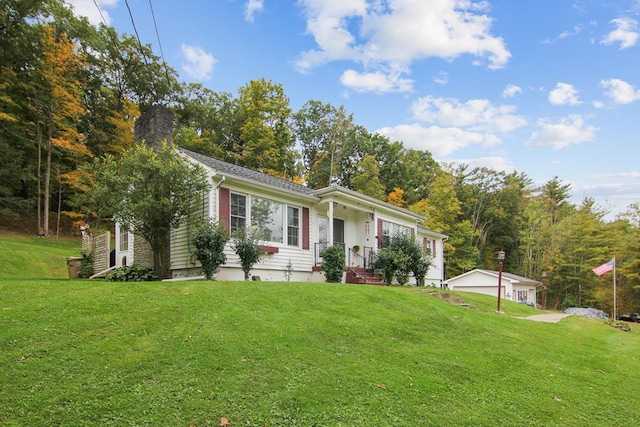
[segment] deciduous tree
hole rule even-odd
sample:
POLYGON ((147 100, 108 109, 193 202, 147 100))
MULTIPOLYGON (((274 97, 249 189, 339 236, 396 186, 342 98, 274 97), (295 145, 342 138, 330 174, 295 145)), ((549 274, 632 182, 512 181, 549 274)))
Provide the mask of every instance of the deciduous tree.
POLYGON ((154 269, 160 278, 167 278, 169 269, 169 240, 171 231, 179 226, 190 213, 194 205, 209 187, 204 170, 180 157, 172 147, 164 146, 161 150, 157 151, 143 145, 137 145, 132 149, 127 151, 118 159, 111 155, 106 155, 95 160, 89 169, 92 177, 92 184, 86 193, 83 202, 102 216, 113 216, 114 220, 129 227, 134 234, 141 237, 149 243, 154 255, 154 269))

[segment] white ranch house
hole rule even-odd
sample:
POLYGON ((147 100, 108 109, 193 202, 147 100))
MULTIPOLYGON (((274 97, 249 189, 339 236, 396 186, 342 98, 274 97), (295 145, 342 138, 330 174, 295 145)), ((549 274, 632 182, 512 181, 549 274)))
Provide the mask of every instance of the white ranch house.
MULTIPOLYGON (((497 298, 499 273, 498 271, 479 269, 472 270, 447 280, 446 284, 450 290, 480 293, 493 296, 497 298)), ((509 273, 502 272, 501 283, 501 299, 517 302, 537 304, 537 287, 541 285, 541 282, 530 279, 509 273)))
MULTIPOLYGON (((292 281, 324 282, 321 253, 328 245, 343 245, 346 253, 346 269, 343 281, 354 283, 366 283, 373 280, 368 274, 374 254, 389 242, 389 238, 398 233, 409 233, 433 259, 424 284, 439 287, 444 281, 443 244, 447 236, 422 226, 426 218, 413 212, 339 186, 335 186, 314 190, 283 179, 211 158, 182 148, 177 148, 179 155, 203 167, 212 189, 202 197, 198 215, 225 224, 232 230, 249 226, 258 226, 265 236, 264 246, 268 254, 252 269, 251 274, 267 281, 284 281, 290 269, 292 281), (356 244, 361 250, 354 251, 356 244)), ((170 271, 173 278, 197 277, 202 275, 199 263, 194 259, 190 238, 192 223, 188 222, 172 233, 170 249, 170 271)), ((142 239, 137 237, 120 224, 116 224, 116 267, 135 263, 149 266, 151 259, 148 247, 142 239)), ((244 276, 230 242, 224 250, 228 260, 215 277, 219 280, 243 280, 244 276)))

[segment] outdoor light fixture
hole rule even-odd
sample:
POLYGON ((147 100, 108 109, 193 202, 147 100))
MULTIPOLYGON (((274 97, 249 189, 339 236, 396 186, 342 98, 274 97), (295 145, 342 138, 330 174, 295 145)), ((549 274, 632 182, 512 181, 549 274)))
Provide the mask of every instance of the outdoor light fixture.
POLYGON ((497 308, 497 312, 500 313, 501 309, 501 284, 502 276, 503 262, 505 258, 505 254, 504 250, 501 250, 498 254, 499 267, 498 284, 497 308))

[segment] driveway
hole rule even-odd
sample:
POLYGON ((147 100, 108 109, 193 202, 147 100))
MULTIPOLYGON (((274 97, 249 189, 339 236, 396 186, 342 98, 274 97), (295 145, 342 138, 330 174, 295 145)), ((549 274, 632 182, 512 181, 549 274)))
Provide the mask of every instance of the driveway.
POLYGON ((552 323, 556 323, 566 317, 572 314, 558 313, 550 313, 546 314, 541 314, 529 316, 524 319, 542 322, 552 323))

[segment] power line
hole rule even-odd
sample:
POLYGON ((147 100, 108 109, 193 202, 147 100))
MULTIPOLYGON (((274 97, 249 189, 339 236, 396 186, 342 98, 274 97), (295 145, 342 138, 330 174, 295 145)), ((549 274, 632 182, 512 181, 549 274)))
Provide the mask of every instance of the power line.
POLYGON ((144 59, 146 64, 148 65, 148 60, 144 52, 144 49, 139 36, 135 23, 131 9, 128 0, 124 0, 127 7, 128 11, 137 40, 141 49, 141 53, 144 59))
POLYGON ((108 25, 102 11, 97 2, 97 0, 93 0, 94 5, 95 5, 98 10, 103 22, 106 28, 108 25))
POLYGON ((156 34, 157 39, 164 70, 165 72, 165 76, 167 79, 167 83, 170 88, 171 85, 171 81, 168 70, 163 51, 162 45, 160 39, 158 28, 152 4, 152 0, 149 0, 149 4, 156 34))
POLYGON ((151 0, 149 0, 149 4, 154 25, 156 35, 161 56, 163 63, 166 63, 165 60, 158 30, 158 28, 151 0))

